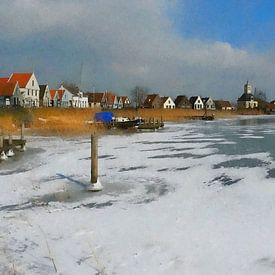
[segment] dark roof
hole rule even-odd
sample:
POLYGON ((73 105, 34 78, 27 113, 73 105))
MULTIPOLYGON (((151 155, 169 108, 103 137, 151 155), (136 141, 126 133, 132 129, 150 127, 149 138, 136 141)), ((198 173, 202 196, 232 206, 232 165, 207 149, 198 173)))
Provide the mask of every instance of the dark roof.
POLYGON ((176 106, 180 105, 184 105, 182 104, 186 105, 189 104, 187 105, 191 105, 191 104, 188 99, 187 96, 183 95, 179 95, 175 100, 175 102, 174 100, 176 106))
POLYGON ((144 102, 144 106, 147 107, 152 107, 152 105, 154 101, 158 96, 158 94, 150 94, 152 95, 148 95, 145 100, 144 102))
POLYGON ((204 103, 208 101, 210 98, 211 97, 203 97, 202 100, 204 103))
POLYGON ((242 96, 237 100, 240 101, 250 101, 254 99, 254 98, 252 94, 243 93, 242 96))
POLYGON ((194 105, 195 101, 197 100, 199 96, 192 96, 192 98, 191 96, 189 100, 192 105, 194 105))
POLYGON ((40 90, 39 95, 40 100, 42 100, 44 96, 47 85, 48 84, 44 85, 39 85, 40 90))
POLYGON ((214 101, 217 108, 228 108, 232 107, 231 103, 228 101, 220 100, 216 100, 214 101))

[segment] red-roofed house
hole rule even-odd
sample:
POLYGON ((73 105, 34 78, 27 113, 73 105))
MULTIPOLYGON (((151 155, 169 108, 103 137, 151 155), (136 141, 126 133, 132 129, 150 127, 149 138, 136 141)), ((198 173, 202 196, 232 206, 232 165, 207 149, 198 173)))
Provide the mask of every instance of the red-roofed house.
POLYGON ((0 82, 0 105, 1 107, 6 106, 19 106, 21 97, 21 95, 18 83, 16 82, 9 82, 2 80, 0 82))
POLYGON ((173 100, 172 101, 171 97, 161 97, 161 103, 163 108, 166 109, 175 109, 175 104, 173 100))
POLYGON ((50 106, 53 107, 57 107, 58 105, 58 95, 57 90, 50 90, 49 94, 50 100, 50 106))
POLYGON ((20 103, 21 106, 28 107, 39 107, 39 92, 40 90, 38 82, 34 74, 35 73, 13 73, 9 78, 8 82, 18 82, 18 83, 22 97, 22 101, 20 103))
POLYGON ((84 94, 86 95, 84 96, 88 97, 88 102, 90 107, 94 108, 94 107, 98 108, 102 107, 105 101, 105 93, 101 92, 101 93, 92 92, 88 92, 84 94))

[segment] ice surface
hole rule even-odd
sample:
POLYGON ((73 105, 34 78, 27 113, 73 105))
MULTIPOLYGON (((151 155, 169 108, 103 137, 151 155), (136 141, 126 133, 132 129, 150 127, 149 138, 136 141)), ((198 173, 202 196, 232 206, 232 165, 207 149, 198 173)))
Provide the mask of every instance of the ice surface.
POLYGON ((98 193, 85 192, 90 179, 90 147, 89 138, 68 139, 37 137, 28 137, 27 152, 17 152, 16 158, 0 163, 0 248, 0 274, 185 274, 275 274, 275 239, 274 235, 275 183, 275 138, 275 119, 271 116, 214 121, 210 123, 199 121, 180 124, 167 124, 162 131, 122 135, 110 135, 99 138, 99 178, 105 189, 98 193))

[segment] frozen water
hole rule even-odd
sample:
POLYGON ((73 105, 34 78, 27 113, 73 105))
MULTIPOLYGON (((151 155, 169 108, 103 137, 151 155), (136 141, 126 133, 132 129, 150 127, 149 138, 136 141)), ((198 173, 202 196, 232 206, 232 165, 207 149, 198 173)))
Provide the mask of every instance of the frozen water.
POLYGON ((169 124, 161 131, 121 135, 108 135, 99 138, 99 178, 105 189, 99 193, 85 192, 90 178, 90 147, 89 138, 68 139, 37 137, 28 137, 27 151, 18 153, 15 158, 0 163, 0 249, 0 274, 220 274, 275 274, 275 239, 274 235, 275 221, 274 217, 275 201, 275 118, 271 116, 259 117, 245 117, 229 120, 203 121, 169 124))

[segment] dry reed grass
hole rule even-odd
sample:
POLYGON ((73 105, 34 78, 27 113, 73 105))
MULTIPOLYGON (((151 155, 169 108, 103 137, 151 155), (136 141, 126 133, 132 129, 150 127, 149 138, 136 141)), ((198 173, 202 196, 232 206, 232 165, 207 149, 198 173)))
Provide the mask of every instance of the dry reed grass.
MULTIPOLYGON (((5 111, 1 110, 0 113, 0 131, 11 133, 15 133, 20 123, 27 118, 30 121, 31 133, 37 133, 43 135, 51 135, 66 136, 90 134, 92 132, 96 132, 100 134, 107 130, 105 128, 102 124, 92 124, 88 122, 94 119, 95 112, 102 111, 99 109, 74 109, 70 108, 66 109, 58 108, 38 108, 36 109, 21 109, 16 111, 9 109, 5 111)), ((204 110, 200 111, 184 109, 136 109, 122 109, 120 110, 111 110, 115 116, 122 116, 131 118, 136 117, 141 117, 145 119, 153 118, 157 120, 181 122, 189 119, 193 116, 200 116, 204 114, 204 110)), ((228 118, 242 114, 260 114, 260 111, 250 110, 252 111, 244 110, 239 111, 209 111, 208 116, 213 114, 217 118, 228 118)))

